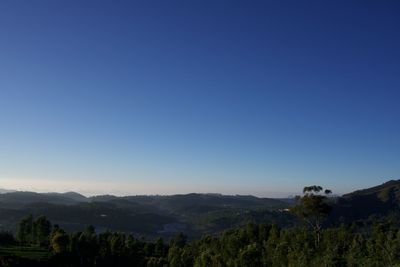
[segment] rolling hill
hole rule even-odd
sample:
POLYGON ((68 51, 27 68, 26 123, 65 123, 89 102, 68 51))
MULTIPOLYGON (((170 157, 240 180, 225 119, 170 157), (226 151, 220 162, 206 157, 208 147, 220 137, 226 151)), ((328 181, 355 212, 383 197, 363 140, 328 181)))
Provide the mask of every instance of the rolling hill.
POLYGON ((95 225, 99 231, 109 230, 130 232, 146 236, 170 236, 182 231, 192 236, 199 236, 205 233, 214 233, 222 231, 228 228, 243 225, 249 221, 262 222, 268 221, 284 225, 290 224, 292 219, 278 210, 288 206, 287 202, 278 199, 260 198, 252 196, 231 196, 216 194, 194 194, 163 196, 134 196, 118 197, 110 195, 92 197, 88 198, 75 192, 59 193, 10 192, 0 195, 0 229, 16 231, 16 226, 19 220, 28 214, 47 216, 53 223, 58 224, 67 230, 72 231, 82 230, 88 225, 95 225))
POLYGON ((330 218, 344 222, 349 222, 357 220, 365 220, 372 216, 381 217, 400 212, 400 180, 390 180, 390 181, 374 187, 355 191, 351 193, 343 195, 342 197, 338 199, 330 218))

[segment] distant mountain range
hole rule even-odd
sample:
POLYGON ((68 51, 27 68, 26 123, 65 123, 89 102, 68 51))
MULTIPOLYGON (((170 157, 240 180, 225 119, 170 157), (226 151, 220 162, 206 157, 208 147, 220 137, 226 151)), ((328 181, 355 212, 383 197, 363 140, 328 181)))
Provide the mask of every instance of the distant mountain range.
POLYGON ((0 188, 0 194, 8 193, 17 191, 15 190, 9 190, 0 188))
MULTIPOLYGON (((164 196, 130 196, 120 197, 109 195, 86 197, 76 192, 58 193, 13 192, 0 190, 0 220, 0 230, 8 230, 15 231, 19 220, 28 214, 39 215, 46 215, 53 223, 58 224, 66 230, 81 230, 90 224, 96 226, 98 231, 110 230, 130 232, 148 237, 163 236, 168 237, 182 231, 192 237, 197 237, 206 233, 217 233, 232 227, 236 227, 244 225, 250 221, 261 223, 275 223, 281 226, 292 226, 297 224, 299 220, 284 210, 294 204, 294 199, 277 199, 238 195, 232 196, 216 194, 191 194, 164 196)), ((381 185, 366 189, 356 191, 336 198, 334 209, 330 217, 331 223, 342 222, 349 222, 366 219, 371 216, 386 216, 392 213, 400 213, 400 180, 392 180, 381 185)))
POLYGON ((74 192, 62 193, 39 193, 31 192, 15 191, 11 191, 13 192, 8 192, 0 194, 0 207, 4 207, 5 205, 8 207, 21 207, 27 204, 36 203, 42 203, 63 204, 74 204, 78 202, 86 202, 91 201, 84 196, 74 192))

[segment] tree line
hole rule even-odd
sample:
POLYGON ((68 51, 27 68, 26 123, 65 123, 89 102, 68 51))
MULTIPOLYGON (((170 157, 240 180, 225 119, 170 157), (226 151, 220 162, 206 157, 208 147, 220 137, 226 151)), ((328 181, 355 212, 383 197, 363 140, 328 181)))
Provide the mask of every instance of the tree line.
MULTIPOLYGON (((20 225, 21 229, 27 236, 19 232, 14 244, 37 246, 49 251, 50 257, 43 262, 28 261, 5 256, 0 256, 0 266, 121 266, 174 267, 193 266, 204 267, 213 266, 217 267, 232 266, 254 267, 261 266, 400 266, 400 229, 388 223, 377 223, 365 231, 360 231, 360 225, 354 224, 319 230, 319 238, 314 231, 306 227, 287 229, 281 229, 275 225, 250 223, 244 228, 229 230, 218 236, 207 235, 200 239, 189 242, 184 234, 179 234, 167 242, 160 238, 156 240, 145 240, 129 234, 108 231, 97 234, 91 225, 83 232, 68 233, 56 225, 45 239, 37 239, 41 235, 37 235, 35 240, 32 233, 25 230, 26 222, 30 221, 30 217, 24 219, 20 225)), ((3 233, 0 237, 0 242, 2 246, 9 244, 3 240, 10 240, 11 236, 3 233)), ((42 222, 46 218, 40 217, 33 222, 42 222)))

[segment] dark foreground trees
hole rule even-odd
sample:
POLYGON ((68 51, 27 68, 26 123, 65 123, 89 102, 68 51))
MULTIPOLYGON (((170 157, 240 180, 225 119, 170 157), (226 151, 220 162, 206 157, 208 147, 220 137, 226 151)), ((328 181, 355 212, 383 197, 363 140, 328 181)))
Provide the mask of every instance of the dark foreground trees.
MULTIPOLYGON (((354 266, 400 266, 400 230, 397 226, 384 222, 377 222, 373 225, 354 224, 320 230, 320 242, 313 231, 308 228, 301 228, 281 229, 275 225, 263 224, 249 224, 243 228, 230 230, 216 236, 205 236, 199 240, 188 242, 186 237, 182 233, 167 242, 161 239, 147 241, 128 234, 107 231, 97 235, 93 227, 88 227, 84 232, 67 233, 56 225, 49 237, 48 258, 42 259, 30 260, 24 257, 10 256, 0 256, 0 266, 61 266, 65 267, 84 266, 114 266, 179 267, 188 266, 207 267, 212 266, 221 267, 236 266, 251 267, 258 266, 354 266)), ((33 246, 38 246, 34 241, 33 246)))
POLYGON ((51 230, 51 224, 48 219, 44 216, 40 216, 34 219, 32 215, 28 215, 28 216, 22 219, 19 224, 18 228, 18 232, 17 236, 19 241, 23 244, 35 244, 39 246, 49 246, 49 237, 51 230))

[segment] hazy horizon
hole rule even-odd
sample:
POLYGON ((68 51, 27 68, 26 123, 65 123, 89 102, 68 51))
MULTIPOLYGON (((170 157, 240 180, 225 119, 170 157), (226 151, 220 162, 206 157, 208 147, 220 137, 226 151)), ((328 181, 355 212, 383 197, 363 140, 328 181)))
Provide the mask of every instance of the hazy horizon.
POLYGON ((136 195, 164 195, 187 194, 191 193, 208 194, 240 195, 253 195, 259 197, 286 197, 301 193, 300 192, 282 192, 272 191, 258 192, 255 190, 249 190, 235 191, 229 190, 229 186, 220 186, 219 190, 215 191, 204 191, 206 188, 193 191, 187 188, 179 188, 175 186, 168 188, 163 187, 159 189, 159 191, 154 190, 154 187, 144 186, 136 186, 131 184, 117 185, 112 182, 101 182, 96 186, 100 187, 96 189, 90 189, 93 185, 88 183, 66 182, 60 182, 35 180, 33 181, 19 180, 17 184, 14 179, 0 179, 1 189, 7 190, 24 191, 43 193, 57 193, 76 192, 86 196, 107 195, 123 196, 136 195), (116 189, 121 187, 125 188, 124 190, 116 189))
MULTIPOLYGON (((235 191, 228 186, 224 186, 222 185, 213 191, 204 187, 203 189, 199 188, 197 191, 191 191, 191 189, 187 188, 173 186, 168 188, 163 187, 159 189, 159 191, 154 190, 154 187, 143 185, 139 186, 132 184, 116 184, 110 181, 103 181, 97 184, 98 188, 93 188, 93 183, 83 182, 66 182, 43 180, 37 180, 30 181, 18 179, 17 184, 15 179, 0 179, 1 188, 0 189, 14 191, 23 191, 41 193, 60 193, 75 192, 83 195, 87 197, 102 195, 129 196, 136 195, 167 195, 188 194, 192 193, 201 194, 245 195, 252 195, 257 197, 276 198, 281 198, 292 197, 302 194, 302 190, 298 189, 291 191, 283 191, 248 189, 235 191), (116 189, 123 187, 124 190, 116 189)), ((376 186, 391 180, 398 180, 396 179, 389 179, 376 184, 365 184, 364 187, 353 188, 348 191, 333 190, 333 195, 341 195, 365 188, 376 186)))
POLYGON ((400 49, 400 4, 396 2, 363 1, 307 2, 263 1, 258 2, 232 1, 227 2, 203 1, 199 2, 163 1, 45 1, 3 1, 0 7, 0 187, 57 191, 118 194, 169 194, 194 192, 285 196, 300 191, 306 185, 320 185, 341 194, 400 178, 400 104, 400 49))

